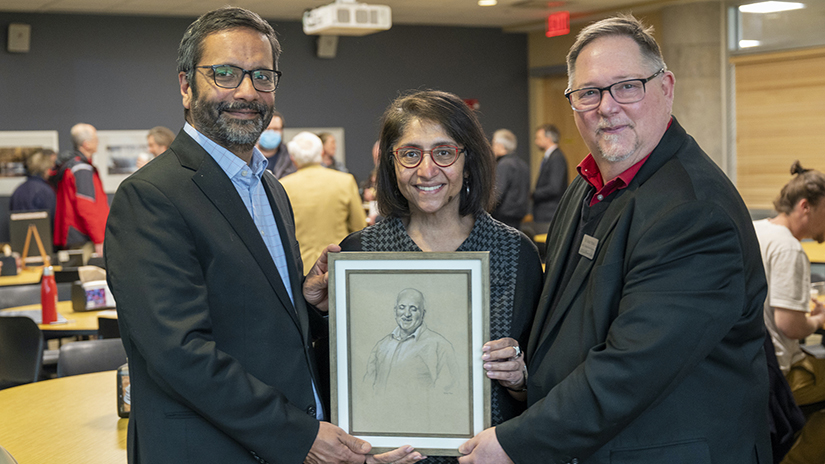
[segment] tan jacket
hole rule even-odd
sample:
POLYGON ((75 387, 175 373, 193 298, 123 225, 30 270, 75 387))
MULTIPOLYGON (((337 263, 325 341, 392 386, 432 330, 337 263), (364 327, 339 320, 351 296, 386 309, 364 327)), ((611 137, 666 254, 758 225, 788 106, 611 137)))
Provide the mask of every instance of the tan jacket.
POLYGON ((366 217, 355 179, 352 175, 325 168, 319 165, 310 165, 279 179, 286 191, 294 211, 297 239, 300 245, 301 255, 307 269, 311 268, 326 246, 332 243, 337 244, 350 233, 366 227, 366 217))

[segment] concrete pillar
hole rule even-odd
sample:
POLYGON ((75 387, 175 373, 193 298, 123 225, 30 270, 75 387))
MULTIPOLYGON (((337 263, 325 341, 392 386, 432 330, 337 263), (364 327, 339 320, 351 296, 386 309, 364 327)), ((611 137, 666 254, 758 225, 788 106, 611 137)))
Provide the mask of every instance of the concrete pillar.
POLYGON ((666 64, 676 77, 675 96, 672 113, 712 159, 730 176, 733 168, 728 161, 726 140, 727 108, 724 84, 726 80, 724 16, 725 8, 720 1, 706 1, 665 7, 660 12, 662 27, 654 33, 662 48, 666 64))

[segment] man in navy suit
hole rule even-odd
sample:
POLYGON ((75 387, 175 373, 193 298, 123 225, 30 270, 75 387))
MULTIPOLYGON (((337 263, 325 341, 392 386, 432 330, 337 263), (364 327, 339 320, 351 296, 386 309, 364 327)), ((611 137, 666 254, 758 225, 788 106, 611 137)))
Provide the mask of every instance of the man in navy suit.
MULTIPOLYGON (((128 435, 129 463, 223 463, 374 462, 369 444, 320 419, 327 417, 321 398, 312 342, 327 329, 323 313, 309 304, 324 306, 326 302, 304 278, 291 208, 286 193, 266 166, 266 158, 253 146, 273 115, 280 47, 271 26, 254 13, 238 8, 225 7, 205 14, 189 27, 179 47, 178 72, 186 123, 167 151, 122 183, 115 196, 107 228, 105 247, 109 284, 117 301, 120 329, 129 360, 132 404, 128 435)), ((306 278, 325 288, 321 274, 327 265, 324 256, 306 278)), ((415 458, 419 454, 402 450, 388 458, 415 458)))
POLYGON ((529 375, 512 367, 521 350, 498 345, 484 355, 491 378, 506 378, 526 400, 529 408, 522 415, 485 431, 463 445, 461 463, 499 463, 658 464, 763 463, 771 461, 767 413, 768 390, 762 313, 766 284, 757 241, 747 209, 730 181, 671 115, 675 78, 665 65, 651 31, 630 15, 603 20, 582 30, 568 55, 569 98, 580 134, 591 152, 578 166, 579 174, 563 197, 549 232, 545 284, 525 354, 529 375))
POLYGON ((564 154, 559 148, 558 144, 560 135, 558 130, 553 124, 546 124, 536 129, 535 144, 545 152, 541 162, 535 188, 532 194, 533 204, 533 219, 535 223, 533 230, 536 234, 541 233, 546 233, 568 184, 568 172, 566 159, 564 154))

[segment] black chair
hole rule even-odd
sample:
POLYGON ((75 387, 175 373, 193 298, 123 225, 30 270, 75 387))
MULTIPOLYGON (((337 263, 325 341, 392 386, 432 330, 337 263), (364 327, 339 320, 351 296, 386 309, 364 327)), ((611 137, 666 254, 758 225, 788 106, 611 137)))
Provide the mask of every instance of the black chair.
POLYGON ((26 305, 39 304, 41 301, 41 290, 40 285, 31 284, 29 285, 17 285, 0 287, 0 309, 26 305))
POLYGON ((116 369, 127 362, 126 354, 120 339, 109 339, 82 341, 68 343, 61 346, 57 366, 57 376, 61 377, 112 370, 116 369))
MULTIPOLYGON (((37 304, 41 304, 41 286, 38 284, 28 284, 24 285, 16 285, 0 287, 0 309, 37 304)), ((71 300, 71 283, 57 283, 58 295, 58 301, 66 301, 71 300)))
POLYGON ((98 317, 98 337, 104 339, 111 339, 115 338, 120 339, 120 333, 118 324, 118 320, 106 317, 98 317))
POLYGON ((28 317, 16 316, 2 316, 0 320, 0 389, 38 381, 42 360, 44 343, 42 334, 36 323, 28 317))

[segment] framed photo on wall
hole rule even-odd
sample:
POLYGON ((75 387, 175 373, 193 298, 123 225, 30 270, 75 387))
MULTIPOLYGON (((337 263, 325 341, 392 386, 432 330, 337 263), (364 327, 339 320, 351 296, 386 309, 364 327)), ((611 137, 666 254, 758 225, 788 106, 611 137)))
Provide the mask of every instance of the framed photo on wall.
POLYGON ((376 454, 410 444, 425 455, 459 455, 457 449, 464 442, 490 426, 490 381, 486 376, 481 362, 482 347, 489 337, 489 252, 424 253, 346 252, 329 254, 331 416, 332 422, 347 432, 371 443, 376 454))
POLYGON ((58 151, 58 133, 55 129, 45 131, 0 131, 0 196, 11 196, 15 189, 26 180, 25 158, 34 152, 46 148, 58 151))
POLYGON ((99 140, 98 151, 91 161, 96 167, 106 192, 114 193, 123 180, 137 170, 136 162, 140 155, 148 153, 147 137, 148 129, 144 130, 97 130, 99 140))

